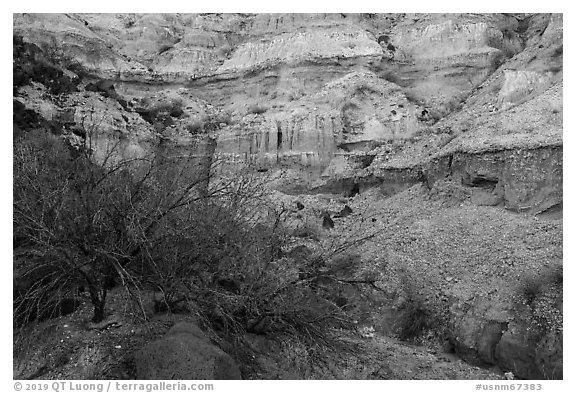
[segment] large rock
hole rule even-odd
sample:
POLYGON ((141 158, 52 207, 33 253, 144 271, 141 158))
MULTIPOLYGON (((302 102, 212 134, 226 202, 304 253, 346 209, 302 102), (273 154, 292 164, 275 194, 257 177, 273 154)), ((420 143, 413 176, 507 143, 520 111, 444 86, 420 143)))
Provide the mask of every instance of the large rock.
POLYGON ((560 204, 563 197, 562 181, 563 177, 563 154, 561 146, 526 150, 514 150, 491 152, 487 152, 480 154, 471 154, 459 153, 452 156, 451 164, 449 170, 452 176, 468 186, 489 191, 495 196, 503 201, 506 208, 516 211, 527 211, 531 213, 538 213, 560 204))
POLYGON ((137 379, 152 380, 162 379, 167 380, 222 380, 241 379, 241 374, 239 368, 230 356, 211 343, 207 336, 193 323, 181 322, 173 326, 164 337, 149 344, 135 354, 135 358, 137 373, 137 379))

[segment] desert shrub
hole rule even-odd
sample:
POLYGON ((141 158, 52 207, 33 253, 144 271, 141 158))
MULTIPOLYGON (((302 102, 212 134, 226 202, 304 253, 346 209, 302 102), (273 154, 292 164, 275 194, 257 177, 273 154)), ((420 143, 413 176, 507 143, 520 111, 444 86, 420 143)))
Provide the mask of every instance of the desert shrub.
POLYGON ((445 115, 448 114, 461 110, 464 104, 464 100, 466 99, 460 96, 456 96, 449 100, 444 104, 443 108, 445 112, 445 115))
POLYGON ((202 132, 203 130, 203 126, 202 122, 198 120, 194 120, 186 125, 186 127, 187 131, 191 134, 198 134, 202 132))
POLYGON ((174 100, 166 102, 161 102, 154 106, 150 111, 157 119, 169 116, 172 117, 180 117, 183 113, 183 101, 179 100, 174 100))
POLYGON ((80 82, 80 78, 71 78, 64 73, 63 68, 68 68, 74 66, 78 69, 83 69, 61 49, 51 49, 58 46, 48 46, 41 48, 33 44, 24 42, 22 37, 13 35, 13 65, 14 89, 27 84, 31 81, 35 81, 41 83, 47 87, 51 93, 55 95, 78 91, 77 87, 80 82))
POLYGON ((152 290, 163 295, 156 303, 156 311, 193 312, 214 337, 236 338, 247 332, 288 335, 310 341, 330 343, 338 329, 352 326, 345 312, 326 296, 315 290, 313 278, 299 276, 298 261, 282 256, 285 233, 282 224, 282 212, 266 204, 264 180, 244 170, 230 178, 215 178, 209 160, 170 158, 142 158, 131 160, 104 159, 104 165, 93 164, 90 151, 71 150, 57 138, 34 132, 14 145, 14 240, 18 278, 43 276, 34 280, 31 290, 19 295, 23 316, 50 304, 54 296, 71 293, 81 285, 87 289, 94 309, 93 322, 104 319, 108 289, 114 285, 121 285, 140 302, 142 290, 152 290))
POLYGON ((417 298, 412 297, 407 299, 400 308, 400 313, 396 323, 398 336, 400 340, 411 340, 418 337, 430 327, 430 316, 428 311, 423 302, 417 298))
POLYGON ((233 124, 233 122, 232 115, 228 112, 220 112, 215 116, 214 117, 214 121, 219 124, 222 123, 229 125, 233 124))
POLYGON ((525 276, 518 286, 516 291, 520 298, 525 304, 530 305, 543 293, 550 289, 559 289, 561 293, 563 282, 563 272, 562 265, 555 265, 542 272, 525 276))
POLYGON ((563 301, 562 297, 563 291, 563 271, 561 263, 550 267, 542 272, 524 277, 516 289, 517 303, 517 310, 520 314, 524 311, 528 309, 532 325, 539 334, 544 335, 551 331, 561 332, 563 324, 563 301))
POLYGON ((533 303, 540 294, 542 290, 543 284, 542 280, 536 277, 530 277, 525 280, 522 284, 519 289, 519 293, 525 302, 529 305, 533 303))
POLYGON ((166 126, 170 125, 166 123, 174 122, 172 118, 180 118, 184 113, 182 100, 178 99, 152 104, 149 99, 146 98, 141 100, 140 105, 142 107, 135 111, 140 114, 144 120, 151 124, 160 124, 166 126))
POLYGON ((398 308, 399 311, 395 325, 396 332, 400 340, 415 340, 427 331, 432 330, 438 333, 443 330, 440 321, 427 303, 423 296, 419 293, 415 287, 415 283, 405 274, 400 277, 402 289, 404 293, 404 300, 398 308))
POLYGON ((331 273, 339 276, 348 277, 353 277, 361 264, 361 255, 355 253, 345 252, 334 256, 331 260, 329 264, 331 273))
POLYGON ((219 112, 216 114, 208 115, 203 118, 203 126, 204 130, 209 131, 215 131, 219 130, 222 126, 222 124, 229 125, 233 124, 233 122, 231 114, 227 112, 219 112))
POLYGON ((33 276, 38 268, 47 269, 52 272, 48 279, 35 282, 31 290, 22 295, 27 304, 44 304, 48 294, 55 292, 71 292, 75 287, 84 286, 87 290, 94 308, 93 321, 98 322, 104 318, 107 290, 115 284, 121 284, 129 290, 140 290, 140 278, 135 275, 134 266, 143 263, 143 252, 167 219, 168 213, 207 196, 201 190, 206 184, 200 163, 191 161, 178 166, 151 158, 117 160, 118 150, 114 147, 104 154, 101 166, 92 161, 91 136, 87 137, 85 146, 80 149, 69 148, 59 139, 41 132, 28 134, 14 145, 14 244, 19 256, 16 268, 22 277, 33 276))
POLYGON ((87 287, 94 310, 94 322, 103 319, 107 290, 115 277, 130 278, 125 272, 123 257, 127 257, 132 243, 128 234, 130 221, 128 206, 131 202, 127 190, 131 180, 129 174, 120 167, 107 170, 91 162, 89 150, 73 152, 55 137, 37 132, 29 134, 14 146, 14 236, 15 254, 19 256, 16 267, 21 280, 38 275, 38 270, 51 272, 40 280, 35 280, 21 297, 25 302, 19 303, 19 311, 24 317, 35 314, 28 308, 49 305, 54 293, 65 295, 82 285, 87 287))
POLYGON ((379 92, 372 86, 368 84, 362 84, 356 87, 355 87, 353 95, 366 95, 375 94, 379 92))
POLYGON ((249 114, 262 114, 266 112, 267 110, 267 108, 259 105, 257 104, 253 104, 249 106, 247 112, 249 114))
POLYGON ((220 186, 224 191, 216 198, 186 207, 170 218, 171 226, 163 230, 162 240, 154 243, 154 247, 146 253, 150 256, 148 281, 154 283, 165 296, 167 309, 176 306, 173 301, 189 303, 191 310, 195 310, 206 327, 221 336, 240 336, 247 331, 258 333, 280 333, 310 337, 325 337, 330 327, 343 326, 347 320, 343 312, 329 300, 312 291, 312 281, 299 275, 298 262, 282 256, 281 250, 285 237, 281 222, 281 214, 270 207, 263 218, 254 219, 255 215, 265 210, 262 197, 264 192, 262 181, 250 176, 239 177, 220 186))
POLYGON ((199 120, 194 120, 187 125, 186 128, 191 134, 199 134, 197 133, 216 131, 222 128, 222 124, 227 125, 233 124, 233 120, 231 114, 227 112, 218 112, 217 114, 205 115, 199 120))

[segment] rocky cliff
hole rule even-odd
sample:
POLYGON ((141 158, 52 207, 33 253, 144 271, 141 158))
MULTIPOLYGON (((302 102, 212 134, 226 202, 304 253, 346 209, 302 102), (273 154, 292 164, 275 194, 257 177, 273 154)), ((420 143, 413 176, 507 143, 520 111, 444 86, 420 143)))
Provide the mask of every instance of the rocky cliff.
MULTIPOLYGON (((562 143, 562 19, 560 15, 486 14, 312 14, 202 14, 198 15, 82 14, 23 14, 14 16, 14 34, 48 51, 52 56, 79 66, 84 76, 79 93, 68 96, 67 101, 56 104, 42 98, 42 90, 24 89, 17 99, 48 118, 62 113, 75 123, 96 122, 105 135, 121 134, 127 137, 126 148, 130 155, 147 149, 142 140, 160 135, 187 144, 189 139, 217 140, 215 154, 236 161, 248 161, 266 169, 285 168, 294 172, 291 181, 304 169, 313 171, 303 189, 337 189, 344 178, 372 185, 391 171, 417 167, 417 172, 438 174, 437 161, 455 154, 481 156, 485 152, 542 149, 558 150, 562 143), (167 104, 179 107, 173 112, 158 116, 167 104), (96 121, 88 115, 96 111, 102 115, 96 121), (98 89, 86 89, 99 82, 98 89)), ((521 190, 525 196, 506 201, 508 207, 519 210, 545 210, 558 199, 561 168, 549 179, 547 171, 541 178, 555 185, 521 190), (554 194, 547 200, 545 188, 554 194)), ((525 163, 513 171, 521 177, 538 171, 536 163, 525 163)), ((503 177, 501 168, 491 175, 492 182, 503 177)), ((444 165, 442 176, 452 175, 452 170, 444 165)), ((561 166, 561 156, 550 154, 554 161, 561 166)))
MULTIPOLYGON (((208 166, 215 158, 230 163, 249 163, 256 170, 271 175, 271 186, 287 195, 339 194, 348 197, 376 190, 379 198, 393 196, 420 185, 433 197, 457 192, 461 202, 482 209, 492 207, 517 213, 561 217, 563 166, 563 26, 562 15, 538 14, 14 14, 14 135, 33 128, 46 127, 75 144, 89 143, 101 162, 114 147, 117 160, 152 153, 165 157, 189 155, 208 166)), ((553 345, 545 366, 534 365, 532 351, 520 360, 512 358, 505 345, 514 347, 522 334, 520 324, 506 319, 490 319, 496 324, 511 324, 505 333, 486 324, 486 332, 456 324, 453 340, 463 354, 505 367, 524 377, 558 377, 558 337, 546 338, 553 345), (487 351, 481 348, 486 336, 498 336, 487 351)), ((466 303, 466 308, 453 307, 453 315, 469 315, 474 322, 486 304, 466 303)))

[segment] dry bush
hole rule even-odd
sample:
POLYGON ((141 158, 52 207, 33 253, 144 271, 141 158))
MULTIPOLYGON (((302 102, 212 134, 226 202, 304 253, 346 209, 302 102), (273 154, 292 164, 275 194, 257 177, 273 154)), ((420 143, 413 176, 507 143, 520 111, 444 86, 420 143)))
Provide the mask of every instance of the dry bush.
POLYGON ((315 291, 313 278, 299 276, 299 262, 283 256, 282 247, 285 241, 285 232, 282 226, 282 212, 266 206, 262 181, 248 176, 240 176, 232 181, 227 181, 223 193, 216 198, 189 206, 170 219, 171 224, 160 241, 149 250, 150 260, 148 282, 153 283, 163 295, 164 308, 170 310, 194 310, 206 328, 221 337, 240 337, 246 332, 261 334, 286 334, 326 342, 331 342, 331 329, 349 326, 349 319, 341 309, 328 299, 315 291))
POLYGON ((542 336, 550 332, 562 332, 563 328, 563 268, 561 264, 557 264, 546 269, 545 271, 530 275, 524 277, 522 281, 518 286, 516 290, 517 310, 520 314, 525 309, 529 310, 531 321, 537 332, 542 336))
POLYGON ((86 138, 86 145, 78 151, 65 146, 62 141, 52 136, 39 132, 29 134, 14 144, 14 225, 15 269, 21 281, 28 277, 38 277, 37 269, 42 269, 52 273, 41 280, 34 280, 23 293, 18 294, 16 307, 24 315, 34 316, 35 312, 30 308, 45 304, 54 292, 68 294, 78 287, 86 287, 94 308, 93 321, 98 322, 104 318, 107 291, 112 285, 121 284, 131 291, 141 289, 140 280, 132 270, 142 263, 143 251, 170 211, 207 197, 201 190, 205 185, 204 174, 195 169, 191 176, 184 166, 198 168, 197 163, 191 162, 180 167, 152 158, 118 160, 116 146, 105 154, 100 166, 92 161, 93 150, 89 148, 90 138, 86 138))
POLYGON ((34 280, 30 290, 18 296, 16 307, 22 303, 21 312, 33 319, 35 310, 47 306, 54 296, 71 292, 81 286, 87 288, 94 310, 93 321, 100 321, 105 317, 106 297, 111 284, 120 284, 136 299, 141 299, 142 290, 152 290, 164 294, 157 304, 157 311, 193 312, 216 337, 236 338, 247 332, 262 334, 285 334, 312 342, 332 343, 338 329, 351 327, 350 319, 340 307, 315 289, 313 278, 299 276, 298 261, 282 256, 285 233, 282 224, 283 211, 266 204, 265 180, 245 171, 228 178, 216 178, 210 160, 159 157, 130 160, 104 159, 104 166, 93 164, 90 151, 71 151, 54 137, 42 134, 29 134, 14 145, 14 239, 19 279, 32 275, 39 269, 49 269, 42 279, 34 280))
POLYGON ((189 123, 186 126, 187 131, 191 134, 196 135, 194 134, 199 134, 203 132, 203 125, 201 121, 198 120, 194 120, 189 123))
POLYGON ((438 334, 442 334, 444 330, 440 320, 421 294, 416 289, 412 279, 403 273, 400 278, 405 300, 398 308, 399 313, 395 325, 396 332, 400 340, 408 341, 415 340, 423 335, 426 331, 432 331, 438 334))
POLYGON ((257 104, 254 104, 250 105, 247 111, 248 114, 261 114, 265 113, 268 109, 268 108, 261 106, 257 104))
POLYGON ((123 214, 130 214, 130 196, 127 191, 131 176, 120 166, 109 170, 91 163, 88 152, 72 152, 57 138, 39 133, 28 135, 14 146, 14 240, 16 267, 21 282, 29 277, 33 280, 18 298, 16 307, 24 321, 36 315, 30 308, 48 304, 46 300, 58 293, 67 295, 79 286, 86 286, 94 307, 94 321, 103 319, 107 289, 117 274, 124 279, 130 279, 123 265, 133 243, 129 232, 130 218, 123 214), (51 272, 40 280, 33 278, 38 276, 38 271, 51 272))

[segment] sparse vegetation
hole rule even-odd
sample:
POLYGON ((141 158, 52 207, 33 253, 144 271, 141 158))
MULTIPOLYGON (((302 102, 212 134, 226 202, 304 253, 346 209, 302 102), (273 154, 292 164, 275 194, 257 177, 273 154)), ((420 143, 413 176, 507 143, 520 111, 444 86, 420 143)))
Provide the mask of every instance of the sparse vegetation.
MULTIPOLYGON (((71 298, 80 287, 86 288, 94 309, 93 322, 104 319, 108 289, 119 284, 140 304, 143 290, 159 291, 163 296, 156 302, 156 311, 193 312, 216 337, 236 338, 249 331, 283 334, 328 344, 332 339, 332 329, 350 327, 350 322, 344 311, 329 299, 314 291, 312 279, 298 275, 298 261, 282 256, 283 235, 282 212, 265 211, 263 181, 248 175, 239 175, 230 180, 214 179, 208 186, 208 178, 213 176, 211 169, 193 160, 160 160, 152 157, 114 162, 112 149, 102 167, 91 162, 91 150, 72 151, 53 136, 33 132, 16 142, 14 160, 14 240, 19 280, 28 276, 33 282, 16 296, 15 311, 21 324, 30 323, 37 315, 36 311, 54 303, 54 299, 71 298), (267 220, 257 219, 264 211, 267 220)), ((140 306, 142 317, 147 318, 145 308, 140 306)))
POLYGON ((398 330, 398 337, 402 340, 411 340, 420 336, 425 330, 429 328, 429 311, 424 306, 422 302, 419 299, 409 298, 402 306, 400 310, 401 312, 397 322, 398 330))
POLYGON ((192 134, 198 134, 208 132, 215 131, 219 129, 223 126, 234 124, 231 114, 227 112, 219 112, 216 114, 210 115, 206 115, 199 119, 195 119, 190 122, 186 126, 187 131, 192 134))
POLYGON ((519 313, 525 307, 529 308, 533 325, 536 326, 542 335, 546 334, 551 331, 562 332, 562 304, 563 282, 563 270, 561 265, 555 265, 543 272, 525 277, 517 288, 519 313))
POLYGON ((266 112, 268 108, 261 106, 257 104, 253 104, 249 106, 247 112, 249 114, 258 114, 256 115, 262 114, 266 112))
POLYGON ((438 320, 431 308, 427 305, 425 300, 418 292, 410 280, 406 275, 402 275, 401 280, 404 293, 404 300, 398 309, 399 313, 395 326, 399 339, 404 341, 415 340, 428 330, 441 331, 438 320))
POLYGON ((174 118, 178 118, 183 115, 183 102, 179 99, 159 102, 152 104, 146 98, 140 101, 140 108, 135 111, 142 116, 142 118, 153 125, 157 125, 162 129, 174 123, 174 118))
POLYGON ((198 134, 202 132, 203 130, 203 125, 201 121, 199 120, 194 120, 189 123, 186 126, 187 131, 191 134, 198 134))
POLYGON ((378 91, 372 86, 368 84, 362 84, 356 87, 355 88, 353 96, 357 94, 363 96, 378 93, 378 91))
POLYGON ((14 57, 13 66, 14 90, 33 81, 43 84, 49 89, 50 93, 56 95, 78 91, 79 77, 73 78, 65 74, 62 67, 74 65, 75 70, 80 74, 83 70, 72 58, 68 56, 60 49, 54 49, 58 46, 48 46, 41 48, 36 45, 28 43, 23 41, 22 37, 14 35, 13 38, 13 47, 14 57))

